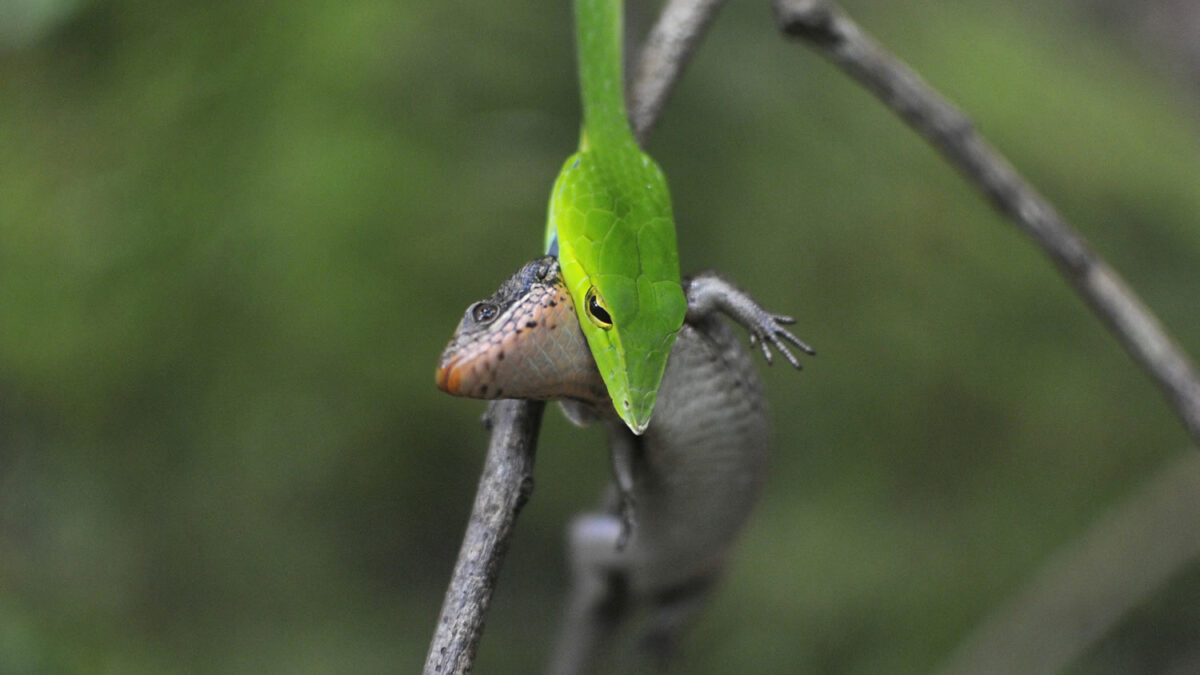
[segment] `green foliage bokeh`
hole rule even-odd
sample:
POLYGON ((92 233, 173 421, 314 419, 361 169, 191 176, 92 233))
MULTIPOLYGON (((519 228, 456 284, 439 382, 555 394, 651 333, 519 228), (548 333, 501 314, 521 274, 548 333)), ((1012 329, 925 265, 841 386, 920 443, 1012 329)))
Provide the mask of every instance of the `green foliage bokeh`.
MULTIPOLYGON (((433 363, 464 309, 539 251, 549 186, 576 139, 578 118, 567 3, 11 1, 0 8, 0 165, 0 673, 413 673, 422 660, 470 504, 486 438, 477 421, 483 404, 448 398, 432 387, 433 363)), ((1154 389, 1036 251, 891 115, 817 56, 776 37, 766 3, 733 3, 721 14, 661 121, 651 149, 671 180, 684 270, 720 269, 775 310, 798 317, 797 333, 821 352, 802 373, 763 369, 777 422, 770 488, 726 581, 690 640, 681 673, 928 672, 999 602, 1168 459, 1187 451, 1187 438, 1154 389)), ((858 19, 972 115, 980 127, 1132 283, 1192 354, 1200 353, 1200 165, 1196 100, 1137 60, 1132 49, 1067 11, 1030 2, 851 2, 858 19)), ((600 433, 573 429, 551 410, 542 437, 535 494, 519 525, 482 646, 478 672, 531 672, 540 662, 557 616, 565 579, 561 532, 570 513, 590 506, 608 471, 600 433)), ((1173 653, 1196 645, 1200 582, 1194 565, 1077 666, 1080 672, 1157 672, 1173 653)))

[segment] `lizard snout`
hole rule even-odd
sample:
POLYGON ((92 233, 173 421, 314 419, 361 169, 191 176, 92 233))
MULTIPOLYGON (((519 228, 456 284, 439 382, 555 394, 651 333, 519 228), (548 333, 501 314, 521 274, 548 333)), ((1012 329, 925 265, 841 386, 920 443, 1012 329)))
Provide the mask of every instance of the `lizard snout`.
POLYGON ((451 377, 453 368, 452 364, 442 363, 437 369, 435 375, 436 386, 444 392, 455 395, 458 387, 458 377, 451 377))

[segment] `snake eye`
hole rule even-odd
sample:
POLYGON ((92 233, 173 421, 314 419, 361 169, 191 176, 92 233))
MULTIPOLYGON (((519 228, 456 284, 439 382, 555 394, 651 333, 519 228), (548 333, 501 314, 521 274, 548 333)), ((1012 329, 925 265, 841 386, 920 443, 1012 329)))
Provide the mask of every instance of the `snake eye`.
POLYGON ((474 320, 479 323, 486 323, 491 321, 497 316, 498 312, 496 305, 486 302, 478 302, 471 309, 471 315, 474 320))
POLYGON ((613 320, 603 300, 600 296, 596 287, 594 286, 588 289, 585 299, 585 307, 587 315, 595 325, 605 330, 611 329, 613 325, 613 320))

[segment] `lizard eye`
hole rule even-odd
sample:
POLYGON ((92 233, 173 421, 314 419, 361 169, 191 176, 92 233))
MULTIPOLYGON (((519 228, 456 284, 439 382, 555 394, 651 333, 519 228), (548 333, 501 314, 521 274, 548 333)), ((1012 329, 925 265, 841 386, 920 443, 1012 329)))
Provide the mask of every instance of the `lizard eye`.
POLYGON ((588 289, 585 299, 585 307, 587 315, 595 325, 605 330, 611 329, 613 325, 613 321, 611 315, 608 310, 596 287, 594 286, 588 289))
POLYGON ((486 302, 478 302, 471 309, 471 315, 474 320, 479 323, 486 323, 491 321, 497 316, 498 312, 496 305, 486 302))

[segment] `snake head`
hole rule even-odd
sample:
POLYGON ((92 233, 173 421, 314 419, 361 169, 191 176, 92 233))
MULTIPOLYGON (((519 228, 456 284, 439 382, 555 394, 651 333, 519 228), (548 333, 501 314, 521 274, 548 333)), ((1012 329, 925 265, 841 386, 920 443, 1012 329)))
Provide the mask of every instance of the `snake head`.
POLYGON ((649 424, 668 356, 688 308, 681 286, 673 220, 665 178, 651 158, 632 147, 613 152, 598 148, 577 153, 567 160, 552 191, 547 236, 548 249, 555 250, 582 329, 614 407, 616 413, 636 435, 643 433, 649 424))

